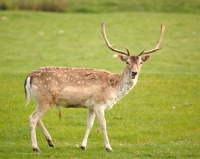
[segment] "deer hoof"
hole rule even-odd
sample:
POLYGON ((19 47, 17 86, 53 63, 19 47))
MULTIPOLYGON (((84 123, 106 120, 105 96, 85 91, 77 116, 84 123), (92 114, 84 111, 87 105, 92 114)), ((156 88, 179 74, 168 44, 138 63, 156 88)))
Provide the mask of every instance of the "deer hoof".
POLYGON ((82 151, 83 150, 86 150, 86 147, 85 146, 81 146, 82 151))
POLYGON ((34 150, 32 151, 39 152, 40 152, 40 149, 37 147, 32 149, 34 150))
POLYGON ((112 148, 107 148, 105 149, 109 152, 113 152, 112 148))
POLYGON ((48 143, 49 146, 54 148, 54 146, 52 140, 48 140, 47 139, 48 143))

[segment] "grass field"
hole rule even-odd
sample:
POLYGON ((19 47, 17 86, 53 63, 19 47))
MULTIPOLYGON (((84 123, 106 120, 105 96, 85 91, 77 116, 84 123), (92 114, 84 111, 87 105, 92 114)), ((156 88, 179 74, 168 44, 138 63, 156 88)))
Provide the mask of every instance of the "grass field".
POLYGON ((199 52, 200 48, 200 15, 194 14, 145 13, 129 12, 131 13, 77 14, 71 13, 65 14, 57 13, 25 12, 12 11, 8 12, 0 12, 1 19, 0 24, 0 116, 0 158, 69 158, 74 159, 103 158, 110 159, 123 158, 127 159, 140 158, 192 158, 196 159, 200 157, 200 100, 198 99, 200 95, 200 56, 199 52), (87 112, 87 109, 62 109, 63 113, 63 118, 59 120, 56 108, 52 108, 44 117, 43 120, 52 137, 56 147, 55 149, 49 148, 41 131, 37 128, 37 134, 38 144, 42 152, 37 154, 31 150, 29 123, 28 116, 34 111, 36 103, 33 100, 29 106, 25 107, 26 102, 23 88, 24 80, 27 74, 38 67, 50 65, 59 66, 82 67, 89 67, 109 70, 112 72, 122 72, 125 64, 113 57, 113 52, 108 50, 102 37, 100 30, 100 24, 103 20, 107 22, 107 35, 111 43, 115 43, 116 48, 122 49, 127 45, 132 54, 137 54, 145 48, 150 49, 154 47, 160 33, 160 24, 165 23, 166 30, 162 45, 162 50, 153 54, 151 60, 144 64, 139 79, 138 83, 132 91, 124 98, 114 106, 112 110, 106 111, 107 127, 109 139, 114 152, 110 153, 105 150, 103 143, 103 136, 101 132, 97 131, 99 127, 98 122, 96 121, 89 138, 87 151, 82 151, 79 147, 85 133, 87 112))
POLYGON ((32 10, 36 11, 40 10, 44 11, 61 12, 86 13, 100 13, 123 12, 151 12, 184 13, 196 13, 194 14, 200 13, 200 5, 199 0, 175 0, 177 1, 171 0, 138 0, 126 0, 126 4, 124 1, 120 0, 100 0, 102 1, 94 0, 75 0, 77 1, 71 0, 33 0, 35 1, 29 0, 0 0, 0 10, 32 10))

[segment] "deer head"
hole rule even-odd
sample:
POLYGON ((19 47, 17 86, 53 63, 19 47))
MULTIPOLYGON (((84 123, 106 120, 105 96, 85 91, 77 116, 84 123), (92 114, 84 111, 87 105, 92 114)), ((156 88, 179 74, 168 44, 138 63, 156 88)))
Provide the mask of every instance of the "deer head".
POLYGON ((130 55, 129 49, 126 46, 126 51, 124 51, 113 48, 114 44, 111 45, 108 40, 106 36, 105 30, 105 26, 106 24, 104 21, 101 25, 101 28, 104 39, 109 49, 123 55, 118 55, 119 59, 127 64, 126 70, 130 71, 129 72, 130 77, 133 79, 135 79, 139 73, 143 62, 149 61, 150 57, 149 53, 150 54, 157 51, 161 49, 161 47, 160 46, 164 35, 165 27, 163 23, 161 26, 161 33, 160 38, 155 48, 151 50, 145 51, 145 49, 140 53, 137 55, 130 55))

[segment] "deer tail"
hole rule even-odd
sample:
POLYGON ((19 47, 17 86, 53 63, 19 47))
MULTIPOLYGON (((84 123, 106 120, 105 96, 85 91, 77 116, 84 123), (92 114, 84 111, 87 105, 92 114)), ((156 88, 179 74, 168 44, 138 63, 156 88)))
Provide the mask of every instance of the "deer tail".
POLYGON ((31 91, 30 93, 31 89, 31 77, 28 76, 25 81, 24 86, 25 94, 27 101, 26 106, 29 104, 31 96, 31 91))

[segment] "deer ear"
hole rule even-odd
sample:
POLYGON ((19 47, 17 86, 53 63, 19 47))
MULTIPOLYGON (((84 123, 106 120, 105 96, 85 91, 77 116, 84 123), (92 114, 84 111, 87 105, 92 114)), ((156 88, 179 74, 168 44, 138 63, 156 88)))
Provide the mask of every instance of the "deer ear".
POLYGON ((118 57, 121 61, 125 61, 124 62, 128 60, 128 58, 126 56, 118 55, 118 57))
POLYGON ((142 57, 142 61, 145 62, 149 60, 150 59, 150 55, 147 55, 142 57))

